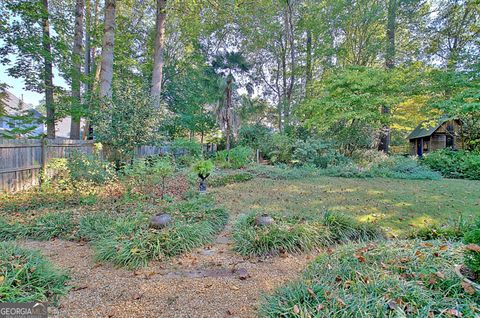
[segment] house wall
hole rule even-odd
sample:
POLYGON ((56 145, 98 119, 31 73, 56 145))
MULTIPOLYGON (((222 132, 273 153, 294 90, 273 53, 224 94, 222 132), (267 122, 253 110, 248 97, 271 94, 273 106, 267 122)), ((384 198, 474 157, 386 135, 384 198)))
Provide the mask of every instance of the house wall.
POLYGON ((429 152, 446 148, 447 134, 449 134, 447 127, 450 125, 453 125, 454 149, 463 149, 463 145, 461 135, 461 126, 457 120, 454 120, 443 123, 430 137, 419 138, 410 140, 410 155, 417 155, 417 143, 422 140, 428 144, 428 150, 424 146, 424 154, 429 152))

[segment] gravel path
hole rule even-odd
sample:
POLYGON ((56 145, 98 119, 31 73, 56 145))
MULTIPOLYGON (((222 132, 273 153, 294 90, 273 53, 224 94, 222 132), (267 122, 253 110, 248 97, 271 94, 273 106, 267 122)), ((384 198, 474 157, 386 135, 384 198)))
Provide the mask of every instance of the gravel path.
POLYGON ((66 296, 62 297, 58 308, 52 308, 51 317, 84 317, 88 318, 99 317, 186 317, 255 317, 260 296, 287 281, 295 279, 311 258, 311 255, 288 256, 263 259, 246 259, 231 252, 228 226, 214 244, 168 262, 152 262, 148 267, 133 271, 115 268, 108 264, 99 264, 94 262, 91 248, 86 244, 57 240, 45 242, 25 241, 20 244, 27 247, 39 249, 57 265, 70 271, 74 288, 66 296))

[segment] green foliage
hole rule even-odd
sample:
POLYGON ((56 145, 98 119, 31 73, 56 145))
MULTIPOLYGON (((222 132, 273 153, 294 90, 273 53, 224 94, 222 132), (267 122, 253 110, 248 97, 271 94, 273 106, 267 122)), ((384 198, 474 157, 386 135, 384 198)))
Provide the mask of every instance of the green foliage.
POLYGON ((251 148, 240 146, 228 150, 218 151, 216 154, 215 160, 218 165, 223 168, 227 168, 238 169, 244 167, 252 161, 253 154, 253 150, 251 148))
POLYGON ((234 244, 234 250, 245 256, 257 256, 274 255, 283 252, 294 253, 311 250, 318 247, 327 246, 331 242, 330 233, 326 227, 316 222, 298 222, 298 219, 278 216, 274 216, 275 223, 268 226, 259 226, 255 225, 256 213, 249 213, 248 215, 242 216, 238 219, 234 226, 233 236, 234 244))
POLYGON ((259 149, 263 156, 266 156, 268 159, 271 152, 273 134, 269 128, 263 125, 259 124, 253 125, 243 125, 240 127, 238 139, 238 145, 248 147, 255 150, 259 149))
POLYGON ((97 156, 93 154, 87 154, 77 151, 73 151, 69 156, 66 163, 66 167, 68 170, 71 180, 76 184, 89 183, 97 185, 101 185, 113 180, 115 176, 115 172, 110 163, 103 161, 97 156))
POLYGON ((72 213, 66 212, 50 212, 23 222, 16 221, 9 222, 4 218, 0 218, 0 223, 2 226, 0 229, 0 238, 4 240, 10 240, 22 238, 28 238, 42 240, 49 240, 53 238, 67 238, 74 232, 74 223, 72 219, 72 213))
POLYGON ((155 142, 157 138, 156 132, 161 116, 158 109, 154 105, 150 97, 149 91, 134 81, 126 79, 117 83, 113 90, 113 95, 111 100, 105 101, 101 101, 93 115, 93 123, 96 139, 103 144, 108 159, 117 163, 125 162, 133 158, 135 147, 147 143, 155 142))
POLYGON ((213 171, 214 167, 213 161, 209 160, 199 160, 193 165, 192 169, 198 176, 202 176, 204 178, 208 177, 213 171))
POLYGON ((383 232, 376 226, 372 224, 362 223, 357 222, 352 218, 342 214, 329 212, 313 214, 308 214, 302 213, 302 215, 286 214, 273 214, 274 224, 266 226, 256 226, 255 221, 258 214, 252 212, 244 216, 240 217, 234 226, 233 237, 235 244, 234 249, 243 255, 258 256, 274 254, 281 252, 300 252, 331 245, 336 243, 355 240, 359 241, 383 238, 383 232))
POLYGON ((165 178, 172 176, 175 171, 175 167, 169 157, 153 157, 151 158, 146 158, 136 159, 129 165, 123 169, 123 181, 127 188, 127 194, 131 194, 133 189, 140 186, 152 186, 161 183, 162 189, 162 199, 165 188, 165 178))
POLYGON ((351 162, 351 160, 338 152, 334 149, 332 144, 323 142, 313 138, 309 138, 304 141, 302 140, 297 140, 294 146, 294 150, 292 159, 294 163, 301 165, 306 164, 311 164, 321 168, 327 168, 331 166, 342 166, 351 162))
POLYGON ((372 176, 379 177, 384 177, 400 179, 437 180, 441 178, 441 175, 436 172, 431 170, 427 167, 420 165, 417 159, 411 157, 391 156, 386 160, 375 165, 371 167, 369 172, 372 176))
POLYGON ((465 317, 473 317, 479 300, 478 295, 468 295, 463 289, 453 267, 459 260, 459 246, 435 242, 428 244, 416 241, 393 241, 389 242, 362 244, 349 244, 339 247, 331 254, 323 253, 310 265, 299 280, 280 288, 271 295, 264 298, 260 311, 261 317, 314 317, 320 315, 326 317, 344 316, 349 317, 426 317, 451 309, 465 317))
POLYGON ((171 145, 172 150, 176 159, 177 164, 181 166, 188 166, 192 164, 196 160, 202 157, 202 145, 192 140, 184 139, 180 138, 174 140, 171 145))
POLYGON ((467 179, 480 180, 480 155, 479 153, 463 151, 454 151, 447 149, 443 149, 425 155, 422 161, 423 164, 433 170, 438 171, 445 177, 450 178, 463 178, 467 179))
MULTIPOLYGON (((466 267, 476 274, 480 276, 480 251, 471 249, 466 249, 464 256, 464 263, 466 267)), ((475 225, 477 225, 469 231, 465 233, 464 240, 464 244, 472 244, 480 246, 480 219, 478 219, 475 225)))
POLYGON ((66 294, 68 290, 66 284, 69 279, 68 275, 53 266, 50 261, 35 251, 19 247, 18 245, 10 242, 0 242, 0 276, 1 282, 0 286, 1 302, 14 302, 57 301, 59 296, 66 294))
POLYGON ((248 181, 254 178, 254 177, 251 173, 245 172, 242 172, 238 173, 230 173, 223 175, 213 175, 209 180, 209 185, 212 187, 220 187, 225 186, 229 184, 244 182, 248 181))
POLYGON ((272 139, 272 143, 271 150, 268 155, 272 163, 287 163, 287 164, 291 163, 293 155, 293 150, 294 150, 293 146, 294 140, 286 134, 275 134, 272 139))
POLYGON ((101 219, 105 216, 89 216, 80 221, 79 233, 85 238, 91 240, 98 260, 111 262, 119 266, 134 268, 146 265, 151 259, 164 259, 187 252, 202 245, 213 241, 218 232, 222 230, 228 219, 228 213, 223 209, 214 207, 212 198, 205 196, 200 197, 196 196, 187 201, 171 205, 165 211, 173 216, 173 223, 161 230, 152 229, 147 226, 150 215, 143 213, 131 216, 120 217, 106 221, 101 219))

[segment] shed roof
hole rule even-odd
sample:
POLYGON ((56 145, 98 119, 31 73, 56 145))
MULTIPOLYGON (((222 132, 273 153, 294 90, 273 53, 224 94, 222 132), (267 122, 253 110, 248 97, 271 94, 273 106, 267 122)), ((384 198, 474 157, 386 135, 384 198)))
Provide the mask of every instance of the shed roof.
POLYGON ((407 138, 410 140, 425 137, 431 136, 440 126, 451 119, 450 117, 446 116, 442 116, 441 118, 432 124, 432 122, 430 121, 425 121, 421 123, 411 132, 407 138))

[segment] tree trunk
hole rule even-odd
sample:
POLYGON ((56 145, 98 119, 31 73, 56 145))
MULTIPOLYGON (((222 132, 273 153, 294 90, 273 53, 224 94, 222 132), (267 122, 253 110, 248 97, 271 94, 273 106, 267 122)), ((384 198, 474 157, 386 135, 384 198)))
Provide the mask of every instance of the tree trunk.
POLYGON ((49 7, 48 0, 43 0, 44 7, 45 13, 42 18, 42 25, 43 31, 42 42, 44 53, 44 74, 45 96, 47 119, 47 138, 51 139, 55 139, 55 109, 53 91, 53 78, 51 46, 51 42, 49 26, 49 7))
POLYGON ((232 90, 233 80, 229 77, 227 80, 227 85, 225 90, 226 96, 226 127, 226 151, 230 150, 231 138, 232 129, 231 125, 232 121, 231 114, 232 116, 232 90))
POLYGON ((81 60, 83 37, 83 22, 84 0, 77 0, 75 10, 75 18, 74 41, 72 60, 73 67, 72 74, 72 103, 71 116, 70 139, 80 139, 80 116, 77 115, 76 109, 81 102, 81 60))
MULTIPOLYGON (((387 44, 385 58, 385 67, 388 69, 393 69, 395 66, 395 57, 396 53, 395 40, 396 23, 397 5, 397 0, 388 0, 387 25, 386 32, 387 40, 387 44)), ((380 132, 380 140, 378 150, 387 153, 389 152, 390 140, 390 126, 387 124, 385 124, 380 132)), ((382 106, 381 111, 384 117, 390 116, 390 110, 388 106, 382 106)))
POLYGON ((307 30, 306 49, 306 75, 305 80, 306 92, 306 96, 307 98, 310 94, 310 89, 309 85, 311 84, 312 76, 312 39, 311 30, 307 30))
POLYGON ((154 100, 155 105, 160 108, 160 97, 162 85, 163 68, 164 60, 164 53, 165 31, 166 9, 166 0, 157 0, 156 23, 156 33, 154 49, 154 60, 152 78, 151 95, 154 100))
POLYGON ((104 32, 102 46, 101 60, 100 81, 100 90, 99 94, 100 98, 112 98, 112 83, 113 73, 114 51, 115 25, 115 20, 116 0, 105 0, 105 9, 104 32))

